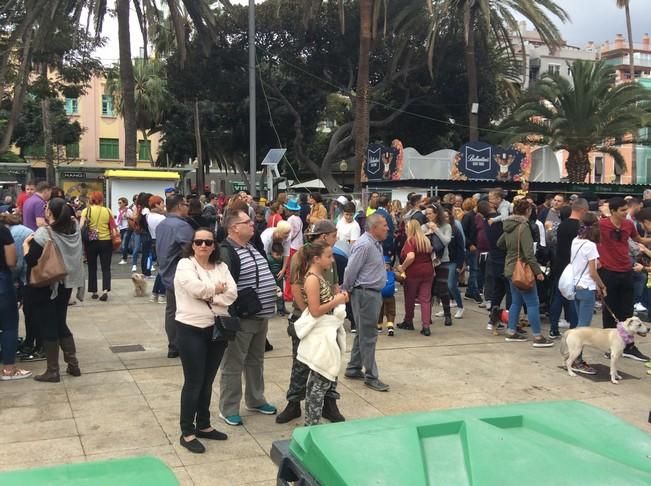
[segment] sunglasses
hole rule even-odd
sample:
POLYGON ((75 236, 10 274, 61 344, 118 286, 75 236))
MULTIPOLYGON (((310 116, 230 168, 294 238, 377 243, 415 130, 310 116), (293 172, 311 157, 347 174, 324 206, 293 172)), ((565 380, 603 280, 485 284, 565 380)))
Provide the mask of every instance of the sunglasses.
POLYGON ((212 247, 214 243, 214 239, 193 239, 193 244, 197 246, 200 246, 204 245, 208 247, 212 247))
POLYGON ((619 228, 617 228, 611 231, 611 236, 613 240, 617 241, 621 241, 622 233, 621 229, 619 228))

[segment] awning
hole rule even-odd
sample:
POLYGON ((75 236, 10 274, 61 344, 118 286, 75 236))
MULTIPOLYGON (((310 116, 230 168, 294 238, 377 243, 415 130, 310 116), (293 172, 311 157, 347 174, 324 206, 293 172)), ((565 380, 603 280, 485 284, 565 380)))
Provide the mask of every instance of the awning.
POLYGON ((179 180, 180 176, 177 172, 161 171, 137 170, 108 170, 104 172, 106 177, 137 179, 151 179, 174 180, 179 180))

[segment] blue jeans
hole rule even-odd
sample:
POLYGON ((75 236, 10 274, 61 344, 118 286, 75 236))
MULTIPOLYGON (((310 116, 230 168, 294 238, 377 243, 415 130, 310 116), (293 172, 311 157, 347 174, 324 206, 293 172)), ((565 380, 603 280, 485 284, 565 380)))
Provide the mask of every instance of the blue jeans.
POLYGON ((556 283, 549 310, 550 324, 550 332, 558 332, 559 328, 558 324, 560 318, 561 310, 564 310, 565 317, 570 324, 570 328, 574 329, 577 325, 577 313, 575 304, 563 297, 558 288, 557 282, 556 283))
POLYGON ((539 301, 537 291, 535 284, 532 289, 526 292, 521 290, 514 286, 511 280, 509 279, 512 301, 509 311, 509 319, 508 328, 510 333, 515 333, 517 327, 519 315, 523 304, 526 304, 528 319, 534 336, 540 336, 541 330, 539 308, 539 301))
POLYGON ((0 331, 0 345, 2 349, 2 360, 4 365, 11 365, 15 364, 16 351, 17 347, 18 327, 19 319, 15 289, 12 277, 10 271, 0 272, 0 331))
POLYGON ((142 273, 146 276, 151 276, 151 272, 154 259, 153 250, 153 241, 151 237, 148 232, 141 234, 142 250, 141 265, 142 273))
POLYGON ((166 293, 166 289, 162 282, 162 278, 161 278, 160 274, 157 274, 153 287, 152 292, 153 294, 162 295, 164 296, 166 293))
POLYGON ((580 289, 577 288, 575 295, 575 306, 577 317, 577 327, 590 327, 596 300, 596 290, 580 289))
POLYGON ((634 272, 633 277, 635 291, 634 292, 635 297, 634 298, 634 303, 643 303, 645 291, 646 291, 647 276, 646 272, 634 272))
POLYGON ((138 256, 141 252, 142 240, 142 234, 134 232, 133 234, 133 238, 132 261, 132 265, 138 265, 138 256))
POLYGON ((453 262, 447 262, 442 264, 448 268, 448 286, 450 297, 454 299, 456 303, 458 308, 463 308, 463 301, 459 290, 458 279, 457 264, 453 262))
POLYGON ((122 240, 121 251, 123 261, 127 259, 129 252, 131 239, 134 234, 132 230, 127 229, 123 229, 120 231, 122 240))
POLYGON ((469 272, 468 283, 466 291, 466 295, 474 297, 480 295, 478 277, 479 279, 479 273, 478 258, 477 251, 472 252, 467 250, 466 255, 466 262, 468 266, 469 272))

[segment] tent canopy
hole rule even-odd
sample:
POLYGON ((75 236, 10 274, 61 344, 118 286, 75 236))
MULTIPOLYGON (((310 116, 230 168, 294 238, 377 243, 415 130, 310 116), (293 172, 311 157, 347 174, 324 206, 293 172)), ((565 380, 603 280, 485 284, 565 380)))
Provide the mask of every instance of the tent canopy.
POLYGON ((323 182, 319 179, 312 179, 314 180, 307 181, 299 184, 295 184, 291 186, 291 189, 324 189, 326 188, 323 182))

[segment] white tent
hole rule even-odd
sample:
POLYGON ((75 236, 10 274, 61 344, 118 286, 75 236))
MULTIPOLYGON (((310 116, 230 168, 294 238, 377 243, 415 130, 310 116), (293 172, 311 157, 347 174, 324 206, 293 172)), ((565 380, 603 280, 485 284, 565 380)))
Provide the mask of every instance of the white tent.
POLYGON ((307 181, 299 184, 295 184, 291 186, 291 189, 324 189, 326 188, 323 182, 319 179, 312 179, 314 180, 307 181))

